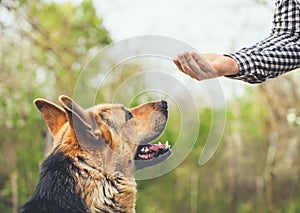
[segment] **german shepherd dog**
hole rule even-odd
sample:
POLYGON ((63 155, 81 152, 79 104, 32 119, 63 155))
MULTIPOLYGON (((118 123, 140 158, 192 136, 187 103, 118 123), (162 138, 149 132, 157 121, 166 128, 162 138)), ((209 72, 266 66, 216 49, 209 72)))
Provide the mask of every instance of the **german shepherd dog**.
POLYGON ((135 204, 136 186, 134 175, 136 170, 155 165, 167 159, 171 154, 170 145, 166 144, 148 144, 161 134, 165 127, 168 115, 167 102, 163 101, 150 102, 128 110, 123 105, 111 104, 101 104, 85 110, 67 96, 60 96, 59 101, 62 107, 43 99, 37 99, 33 102, 41 112, 48 127, 54 139, 52 151, 44 161, 41 166, 40 179, 33 194, 27 203, 20 209, 21 213, 89 213, 104 212, 108 213, 119 212, 135 212, 135 204))

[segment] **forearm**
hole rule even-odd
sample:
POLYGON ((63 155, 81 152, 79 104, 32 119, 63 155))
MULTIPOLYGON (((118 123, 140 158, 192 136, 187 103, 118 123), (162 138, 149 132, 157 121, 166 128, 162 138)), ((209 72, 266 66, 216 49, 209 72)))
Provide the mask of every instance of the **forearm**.
POLYGON ((212 66, 216 71, 218 76, 234 75, 238 73, 239 71, 239 66, 237 62, 232 58, 231 57, 218 54, 214 53, 206 53, 204 54, 203 54, 211 64, 212 66))

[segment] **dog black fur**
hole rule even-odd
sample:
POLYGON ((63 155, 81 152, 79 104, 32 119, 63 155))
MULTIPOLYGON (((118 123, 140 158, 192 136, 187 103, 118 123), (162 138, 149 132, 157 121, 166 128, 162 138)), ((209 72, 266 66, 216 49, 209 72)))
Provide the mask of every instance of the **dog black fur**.
POLYGON ((73 177, 70 173, 70 171, 75 171, 79 169, 73 164, 72 160, 67 157, 61 153, 57 152, 54 152, 46 158, 41 167, 40 179, 37 186, 35 191, 29 201, 21 208, 20 213, 84 213, 88 212, 79 194, 76 193, 76 183, 73 177))

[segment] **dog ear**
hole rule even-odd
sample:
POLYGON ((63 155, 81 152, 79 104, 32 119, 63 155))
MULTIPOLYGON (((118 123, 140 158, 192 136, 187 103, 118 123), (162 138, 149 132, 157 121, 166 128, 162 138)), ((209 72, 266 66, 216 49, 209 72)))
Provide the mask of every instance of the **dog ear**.
POLYGON ((67 118, 73 130, 76 137, 79 142, 84 142, 88 139, 90 139, 93 141, 97 141, 102 138, 101 137, 101 132, 99 131, 95 131, 92 126, 94 122, 93 119, 90 114, 86 113, 83 109, 70 98, 66 96, 61 96, 60 95, 59 100, 61 104, 67 113, 67 118))
POLYGON ((66 112, 60 107, 44 99, 36 99, 35 98, 34 103, 39 110, 40 110, 49 129, 53 137, 55 137, 63 125, 68 121, 67 118, 66 112))

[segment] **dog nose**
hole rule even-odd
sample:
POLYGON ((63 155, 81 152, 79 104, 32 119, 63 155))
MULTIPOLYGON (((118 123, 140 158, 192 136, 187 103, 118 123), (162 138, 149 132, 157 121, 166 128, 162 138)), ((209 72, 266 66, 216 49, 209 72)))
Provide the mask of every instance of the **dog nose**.
POLYGON ((168 109, 168 105, 166 101, 162 100, 161 100, 160 104, 161 108, 166 109, 168 109))

